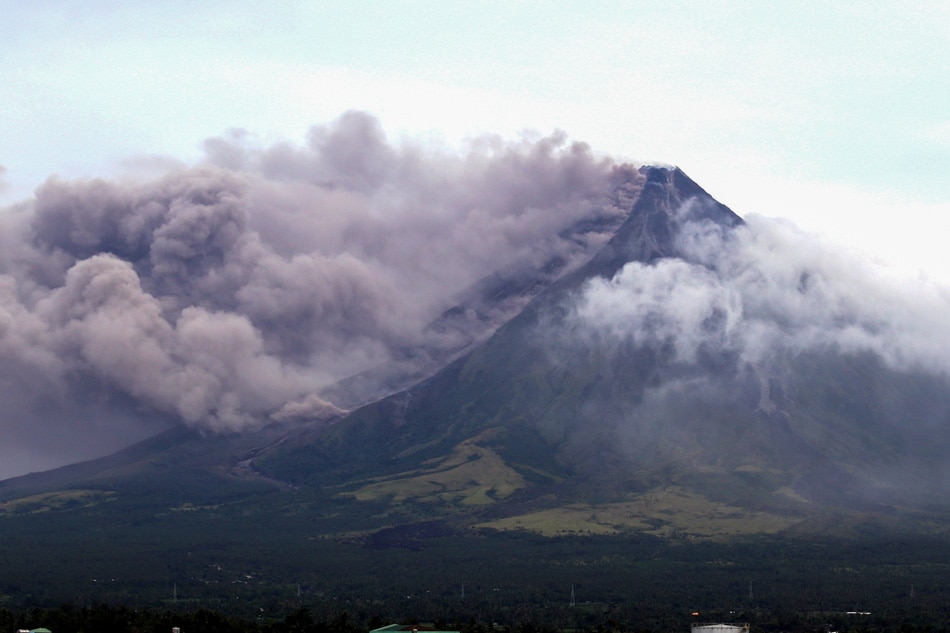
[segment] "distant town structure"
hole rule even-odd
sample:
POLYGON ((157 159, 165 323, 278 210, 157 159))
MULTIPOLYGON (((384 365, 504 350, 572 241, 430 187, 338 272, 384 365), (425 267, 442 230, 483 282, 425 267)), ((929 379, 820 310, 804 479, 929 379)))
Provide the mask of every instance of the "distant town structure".
POLYGON ((709 623, 702 624, 700 623, 693 623, 691 626, 691 633, 749 633, 750 628, 749 624, 709 623))

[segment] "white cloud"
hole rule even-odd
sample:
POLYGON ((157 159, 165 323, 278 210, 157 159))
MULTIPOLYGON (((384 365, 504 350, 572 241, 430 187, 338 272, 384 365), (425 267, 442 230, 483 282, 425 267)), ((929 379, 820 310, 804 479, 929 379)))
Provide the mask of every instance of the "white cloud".
POLYGON ((834 349, 843 353, 873 352, 898 369, 920 368, 950 375, 950 289, 930 281, 898 275, 890 269, 834 247, 786 223, 751 216, 747 224, 726 235, 696 224, 686 225, 680 243, 685 259, 664 259, 648 265, 635 262, 626 265, 612 280, 593 279, 586 285, 573 314, 573 322, 582 333, 614 341, 622 340, 649 346, 671 346, 679 362, 692 363, 700 349, 738 353, 745 363, 755 366, 768 363, 785 354, 834 349))

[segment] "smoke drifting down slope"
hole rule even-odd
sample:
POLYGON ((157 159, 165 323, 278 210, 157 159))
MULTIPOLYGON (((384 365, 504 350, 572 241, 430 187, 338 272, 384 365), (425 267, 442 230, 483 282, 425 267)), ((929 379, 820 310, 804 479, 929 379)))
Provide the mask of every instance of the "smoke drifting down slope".
POLYGON ((65 428, 86 424, 91 432, 115 411, 163 414, 210 431, 243 430, 276 418, 332 415, 336 407, 317 396, 321 387, 414 350, 413 362, 424 363, 426 355, 459 348, 479 332, 424 327, 457 301, 458 293, 496 270, 533 271, 556 259, 567 267, 584 259, 609 236, 600 224, 622 220, 627 202, 620 193, 637 172, 594 155, 584 144, 568 142, 563 134, 509 142, 493 138, 478 139, 462 154, 386 141, 375 118, 352 111, 330 125, 313 128, 305 146, 256 147, 242 132, 206 141, 207 162, 150 182, 64 181, 53 178, 35 192, 35 198, 2 212, 0 270, 0 390, 5 404, 2 423, 6 445, 28 445, 39 415, 57 437, 75 435, 65 428))

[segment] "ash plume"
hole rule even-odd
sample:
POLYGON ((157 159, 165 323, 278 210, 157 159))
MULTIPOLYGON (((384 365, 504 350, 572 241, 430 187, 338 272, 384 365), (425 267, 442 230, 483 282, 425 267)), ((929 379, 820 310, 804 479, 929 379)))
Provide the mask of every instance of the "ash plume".
POLYGON ((477 282, 497 271, 533 271, 556 259, 563 271, 590 256, 628 209, 617 186, 634 178, 635 172, 559 134, 509 141, 486 136, 459 152, 387 140, 377 120, 363 113, 349 112, 330 124, 313 127, 304 145, 259 143, 239 129, 205 142, 206 161, 145 182, 49 179, 32 198, 0 212, 0 388, 5 404, 0 426, 7 453, 59 455, 65 445, 76 451, 67 462, 112 448, 90 439, 87 447, 74 438, 105 433, 121 440, 179 421, 206 431, 241 431, 275 420, 340 414, 336 404, 320 398, 321 390, 341 379, 397 359, 410 364, 459 348, 483 333, 460 328, 426 328, 477 282), (29 439, 39 416, 54 429, 43 439, 29 439))

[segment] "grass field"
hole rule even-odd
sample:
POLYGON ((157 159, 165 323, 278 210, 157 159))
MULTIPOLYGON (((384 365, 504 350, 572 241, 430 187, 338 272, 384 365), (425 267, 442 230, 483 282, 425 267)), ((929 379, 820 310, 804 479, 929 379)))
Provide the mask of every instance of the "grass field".
POLYGON ((616 534, 635 531, 666 537, 681 537, 697 539, 709 539, 748 534, 773 534, 792 526, 796 520, 761 512, 755 512, 712 501, 677 487, 667 487, 648 492, 628 501, 603 504, 576 503, 557 508, 481 523, 476 527, 500 530, 525 530, 547 536, 606 534, 616 534))
POLYGON ((524 477, 510 466, 493 450, 478 443, 486 438, 484 434, 462 442, 447 457, 422 462, 419 469, 405 472, 382 479, 374 480, 349 494, 362 501, 374 501, 389 498, 396 502, 411 500, 422 502, 436 502, 470 506, 492 504, 497 500, 506 498, 516 491, 527 486, 524 477))
POLYGON ((13 514, 34 513, 80 506, 91 506, 109 499, 115 493, 96 490, 78 489, 39 494, 20 498, 0 503, 0 513, 7 514, 13 514))

